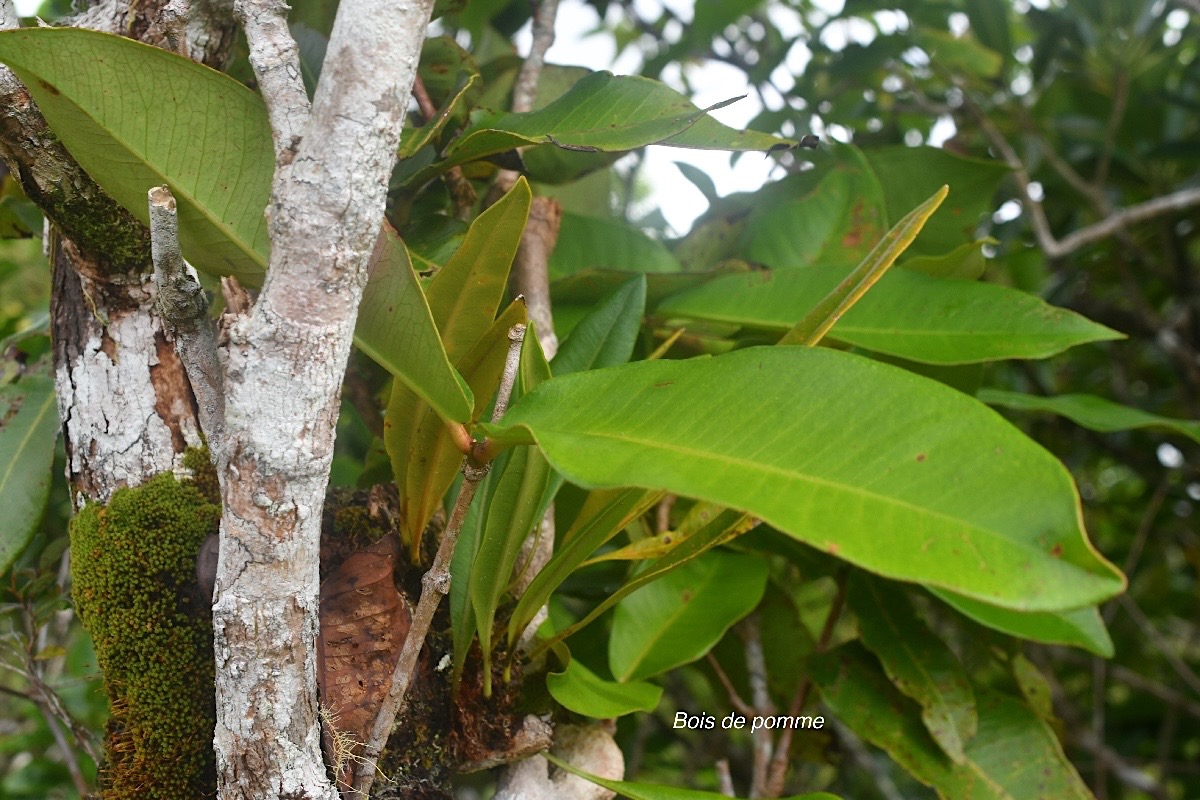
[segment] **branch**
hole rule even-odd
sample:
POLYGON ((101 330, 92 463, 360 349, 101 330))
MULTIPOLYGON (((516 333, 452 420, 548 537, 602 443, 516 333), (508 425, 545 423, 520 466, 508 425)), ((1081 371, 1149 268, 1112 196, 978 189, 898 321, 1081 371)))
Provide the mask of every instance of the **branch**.
POLYGON ((558 8, 558 0, 541 0, 538 4, 532 20, 532 42, 530 52, 517 76, 513 90, 512 112, 520 113, 530 111, 536 98, 538 84, 546 53, 555 40, 555 20, 558 8))
POLYGON ((1041 202, 1034 199, 1030 191, 1032 180, 1024 163, 989 117, 968 97, 964 91, 965 102, 991 145, 1013 171, 1022 195, 1022 201, 1030 213, 1030 220, 1039 246, 1050 259, 1062 258, 1087 245, 1100 241, 1121 231, 1138 222, 1200 205, 1200 187, 1185 189, 1114 212, 1099 222, 1074 232, 1060 240, 1054 237, 1041 202))
MULTIPOLYGON (((774 716, 776 710, 769 693, 764 652, 762 646, 760 623, 756 614, 751 614, 738 627, 745 647, 745 659, 755 715, 764 718, 774 716)), ((761 726, 753 735, 753 751, 750 797, 754 798, 772 796, 766 794, 769 783, 769 772, 774 751, 773 734, 767 727, 761 726)))
MULTIPOLYGON (((461 166, 453 166, 444 174, 443 178, 455 209, 456 218, 469 223, 471 211, 478 199, 476 192, 469 180, 465 177, 461 166)), ((439 114, 419 74, 414 79, 413 95, 427 124, 432 124, 439 114)))
MULTIPOLYGON (((422 579, 422 591, 394 671, 390 690, 380 707, 362 757, 359 761, 353 789, 356 794, 368 798, 376 775, 378 760, 394 727, 396 718, 403 707, 408 690, 415 676, 418 658, 432 625, 434 615, 441 600, 450 590, 450 565, 461 528, 479 484, 488 471, 488 463, 476 467, 468 457, 463 464, 463 480, 453 511, 441 538, 433 563, 422 579)), ((515 381, 525 329, 525 325, 514 325, 509 332, 510 344, 492 419, 498 421, 506 410, 515 381)))
POLYGON ((310 113, 311 106, 302 78, 298 45, 290 33, 287 21, 288 5, 282 0, 235 0, 234 11, 245 32, 251 64, 267 109, 273 134, 277 166, 291 163, 310 113))
POLYGON ((154 280, 158 293, 156 305, 160 315, 174 329, 176 348, 189 378, 199 409, 199 421, 220 472, 226 460, 224 372, 218 357, 213 325, 208 315, 208 304, 203 290, 182 257, 178 235, 177 205, 167 185, 149 190, 149 210, 152 258, 154 265, 154 280))

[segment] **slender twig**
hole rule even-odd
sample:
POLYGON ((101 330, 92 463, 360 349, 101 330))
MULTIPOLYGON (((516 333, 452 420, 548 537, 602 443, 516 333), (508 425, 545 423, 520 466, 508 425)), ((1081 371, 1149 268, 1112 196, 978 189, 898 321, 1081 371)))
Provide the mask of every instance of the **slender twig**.
POLYGON ((1116 69, 1113 103, 1106 128, 1105 137, 1092 183, 1098 192, 1102 192, 1107 181, 1110 167, 1116 144, 1116 139, 1127 108, 1131 81, 1127 72, 1122 66, 1116 69))
POLYGON ((1060 240, 1054 237, 1041 202, 1033 198, 1030 189, 1032 180, 1024 163, 991 119, 968 97, 966 103, 989 142, 1013 171, 1022 195, 1022 199, 1030 214, 1030 220, 1039 246, 1049 258, 1055 259, 1064 257, 1085 246, 1105 239, 1137 223, 1175 211, 1180 211, 1200 204, 1200 187, 1181 190, 1115 211, 1099 222, 1073 232, 1060 240))
POLYGON ((1200 696, 1200 677, 1177 655, 1163 636, 1141 610, 1137 604, 1128 594, 1121 596, 1119 601, 1121 605, 1155 647, 1158 649, 1181 680, 1196 694, 1200 696))
POLYGON ((519 113, 530 111, 536 98, 538 84, 546 53, 553 43, 555 36, 554 29, 559 0, 540 0, 534 13, 531 29, 532 41, 530 52, 523 64, 514 84, 513 93, 512 110, 519 113))
POLYGON ((735 789, 733 783, 728 759, 718 759, 715 763, 715 769, 718 779, 720 793, 724 796, 729 797, 736 797, 735 789))
MULTIPOLYGON (((794 732, 794 728, 785 728, 780 735, 771 764, 767 792, 767 797, 778 797, 782 792, 788 766, 788 757, 794 732)), ((844 572, 837 577, 837 588, 818 640, 815 646, 815 652, 819 654, 827 651, 834 630, 844 608, 847 582, 844 572)), ((799 715, 807 701, 812 684, 810 678, 807 674, 799 682, 788 712, 789 716, 794 717, 799 715)))
POLYGON ((154 279, 158 294, 156 305, 161 316, 174 330, 177 351, 188 375, 199 409, 199 421, 221 473, 225 458, 225 401, 223 369, 218 358, 213 324, 208 316, 208 304, 203 290, 183 259, 180 248, 175 199, 166 185, 149 190, 149 210, 154 279))
MULTIPOLYGON (((479 484, 488 471, 489 465, 474 463, 468 457, 463 466, 464 478, 450 518, 443 533, 433 562, 422 579, 422 591, 394 672, 389 693, 381 705, 358 767, 353 790, 363 797, 369 797, 376 773, 378 760, 394 726, 416 672, 418 658, 430 630, 437 607, 450 589, 450 564, 461 528, 479 484)), ((506 410, 515 380, 525 325, 516 325, 509 331, 510 345, 492 419, 497 422, 506 410)))
MULTIPOLYGON (((1122 565, 1122 572, 1127 575, 1131 574, 1138 563, 1143 549, 1154 527, 1154 523, 1167 497, 1171 484, 1171 475, 1169 471, 1164 471, 1155 490, 1142 515, 1135 536, 1125 560, 1122 565)), ((1102 618, 1106 624, 1110 624, 1117 610, 1116 603, 1109 602, 1102 612, 1102 618)))
POLYGON ((714 671, 723 687, 733 708, 748 719, 754 716, 754 708, 745 701, 740 695, 727 674, 714 654, 710 651, 706 656, 707 661, 714 671))
MULTIPOLYGON (((744 646, 744 655, 753 703, 753 716, 765 718, 774 716, 776 710, 769 693, 765 659, 761 637, 761 629, 757 614, 751 614, 739 624, 738 631, 744 646)), ((770 767, 774 751, 773 732, 764 725, 752 732, 753 748, 751 782, 749 794, 752 799, 766 796, 770 767)))
MULTIPOLYGON (((1172 688, 1155 681, 1119 664, 1109 664, 1110 679, 1123 683, 1133 689, 1143 692, 1157 698, 1166 704, 1174 706, 1196 719, 1200 719, 1200 702, 1195 701, 1172 688)), ((1067 651, 1064 655, 1067 661, 1082 665, 1092 657, 1067 651)))
MULTIPOLYGON (((1107 682, 1106 662, 1102 659, 1094 657, 1092 663, 1092 701, 1091 732, 1096 741, 1104 742, 1105 738, 1105 717, 1107 682)), ((1093 790, 1097 800, 1107 800, 1108 796, 1107 774, 1109 763, 1102 759, 1097 759, 1094 768, 1093 790)))
POLYGON ((251 65, 267 108, 272 130, 277 164, 290 164, 310 114, 311 105, 302 78, 299 48, 288 27, 287 19, 288 5, 284 0, 234 0, 234 11, 245 32, 251 65))

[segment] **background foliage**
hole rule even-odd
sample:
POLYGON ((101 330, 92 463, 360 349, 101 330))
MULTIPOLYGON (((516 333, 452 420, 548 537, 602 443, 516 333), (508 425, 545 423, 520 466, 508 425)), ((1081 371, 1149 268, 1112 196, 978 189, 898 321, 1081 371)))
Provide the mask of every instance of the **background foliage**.
MULTIPOLYGON (((662 506, 654 488, 697 489, 711 471, 698 469, 692 483, 588 495, 579 485, 620 482, 572 464, 570 442, 556 449, 539 433, 538 394, 522 419, 567 483, 546 466, 500 467, 482 497, 517 497, 516 511, 478 512, 476 533, 510 565, 512 543, 555 486, 561 542, 585 541, 584 554, 560 546, 558 581, 532 587, 506 631, 493 632, 509 571, 470 571, 470 595, 458 595, 455 630, 507 637, 557 588, 549 625, 562 633, 637 579, 666 574, 567 639, 571 657, 552 662, 545 684, 553 699, 571 714, 615 718, 631 781, 715 790, 722 758, 743 795, 756 766, 750 734, 673 727, 677 712, 786 711, 826 714, 838 722, 775 740, 793 762, 786 788, 848 797, 1186 797, 1200 796, 1200 291, 1195 264, 1197 206, 1155 216, 1098 238, 1071 238, 1121 209, 1197 186, 1200 69, 1191 3, 1098 0, 1037 5, 981 0, 697 3, 692 16, 645 4, 591 3, 607 22, 602 34, 641 54, 643 75, 671 79, 688 93, 688 64, 718 59, 744 71, 765 109, 742 135, 716 127, 653 84, 588 77, 577 67, 547 67, 535 117, 503 112, 519 60, 510 39, 528 18, 528 3, 476 0, 442 18, 443 38, 430 41, 421 70, 438 118, 413 116, 388 215, 410 250, 449 358, 465 374, 474 398, 456 397, 457 386, 410 398, 366 358, 354 362, 339 437, 333 482, 367 486, 395 475, 402 493, 431 516, 454 474, 434 486, 409 479, 396 445, 379 437, 377 404, 413 420, 413 441, 438 432, 414 408, 460 409, 479 417, 496 378, 483 366, 495 355, 471 349, 502 312, 502 279, 472 302, 489 309, 481 326, 449 301, 472 276, 496 269, 469 257, 471 233, 455 213, 449 183, 434 179, 459 166, 479 187, 495 172, 481 159, 532 144, 524 157, 533 192, 563 203, 565 221, 552 262, 555 320, 564 344, 553 375, 646 358, 663 346, 671 359, 773 343, 837 280, 815 285, 799 266, 849 271, 887 230, 944 183, 952 192, 900 262, 829 334, 829 342, 898 365, 994 404, 1065 464, 1079 486, 1087 530, 1099 551, 1129 575, 1129 592, 1093 612, 1050 607, 1042 614, 1017 613, 1033 590, 1001 579, 984 600, 1011 594, 1005 608, 965 596, 974 584, 938 580, 932 593, 851 570, 767 506, 752 509, 797 539, 759 528, 728 546, 700 554, 741 523, 741 516, 703 502, 662 506), (672 145, 769 148, 769 135, 822 134, 820 149, 775 152, 778 179, 756 194, 721 196, 697 169, 683 168, 710 206, 687 236, 667 238, 664 218, 640 200, 639 157, 619 154, 673 132, 672 145), (581 115, 600 97, 654 110, 650 137, 633 123, 597 140, 581 115), (984 278, 939 304, 936 280, 984 278), (576 569, 602 541, 610 542, 586 569, 576 569)), ((4 576, 2 796, 71 796, 72 777, 54 741, 69 738, 54 703, 62 703, 81 729, 99 731, 105 714, 94 671, 95 656, 66 608, 61 557, 68 511, 60 457, 44 493, 47 512, 4 576)), ((0 243, 0 337, 45 325, 49 275, 35 237, 0 243)), ((309 77, 315 79, 333 4, 299 3, 295 23, 309 77)), ((4 178, 0 231, 25 237, 42 229, 11 177, 4 178)), ((21 363, 44 370, 45 342, 37 336, 6 340, 5 383, 21 363)), ((773 426, 794 421, 788 406, 775 406, 783 423, 739 395, 736 375, 713 413, 762 414, 773 426)), ((230 238, 230 259, 260 273, 263 251, 258 229, 230 238)), ((587 401, 616 394, 589 387, 612 373, 576 376, 569 405, 604 419, 587 401)), ((503 231, 518 192, 493 207, 471 229, 477 237, 503 231)), ((925 580, 939 564, 915 558, 893 577, 925 580)), ((386 367, 387 344, 360 326, 360 345, 386 367)), ((786 397, 839 411, 839 396, 811 397, 788 385, 786 397)), ((545 378, 531 350, 522 392, 545 378)), ((84 756, 75 783, 91 781, 95 766, 84 756)), ((644 373, 687 369, 673 364, 641 365, 644 373)), ((1085 551, 1064 543, 1077 564, 1091 564, 1085 551)))

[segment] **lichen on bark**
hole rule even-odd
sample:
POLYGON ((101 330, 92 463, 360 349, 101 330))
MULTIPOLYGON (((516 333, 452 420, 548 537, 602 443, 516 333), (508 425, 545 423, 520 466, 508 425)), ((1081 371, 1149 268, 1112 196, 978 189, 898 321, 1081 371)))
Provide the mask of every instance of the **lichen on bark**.
MULTIPOLYGON (((200 480, 181 482, 167 472, 138 487, 117 490, 107 505, 87 504, 71 523, 72 598, 83 624, 91 634, 112 710, 106 733, 106 764, 102 767, 100 799, 178 800, 215 797, 216 787, 213 742, 214 720, 214 667, 211 617, 195 583, 196 557, 205 539, 216 530, 221 515, 211 482, 203 479, 209 468, 197 470, 200 480)), ((190 467, 208 466, 202 453, 189 454, 190 467)))

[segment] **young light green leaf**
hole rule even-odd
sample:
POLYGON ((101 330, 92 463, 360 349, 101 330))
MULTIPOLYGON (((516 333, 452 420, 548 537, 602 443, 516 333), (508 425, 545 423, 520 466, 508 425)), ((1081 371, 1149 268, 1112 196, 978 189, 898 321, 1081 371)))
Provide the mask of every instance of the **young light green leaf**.
POLYGON ((643 486, 739 508, 804 542, 887 577, 937 586, 1007 608, 1057 611, 1107 599, 1124 588, 1124 577, 1092 547, 1083 530, 1077 494, 1069 474, 1055 458, 981 403, 948 387, 897 368, 826 348, 749 348, 706 360, 641 362, 551 379, 509 409, 501 424, 486 428, 501 443, 537 443, 566 478, 585 487, 643 486))
POLYGON ((976 732, 978 723, 974 695, 967 675, 958 659, 946 645, 919 617, 904 592, 897 587, 856 570, 848 584, 847 603, 857 616, 862 643, 877 656, 890 680, 902 692, 920 705, 922 719, 927 730, 944 752, 956 763, 965 763, 964 748, 976 732))
POLYGON ((700 658, 712 648, 728 628, 751 612, 758 604, 765 590, 768 567, 767 561, 760 556, 713 550, 631 593, 616 605, 609 642, 609 669, 619 682, 643 680, 700 658))
MULTIPOLYGON (((1016 358, 1045 358, 1082 343, 1118 339, 1123 335, 1067 310, 1050 306, 1037 297, 1006 287, 974 281, 933 277, 905 270, 891 270, 828 332, 831 339, 877 352, 923 363, 953 365, 1016 358)), ((672 296, 658 306, 659 312, 786 332, 845 276, 843 271, 815 268, 727 275, 672 296)))
POLYGON ((1157 428, 1185 436, 1200 443, 1200 421, 1174 419, 1153 414, 1096 396, 1083 394, 1070 394, 1047 397, 987 388, 978 391, 977 398, 990 405, 1025 411, 1053 413, 1065 417, 1082 426, 1095 431, 1106 433, 1141 428, 1157 428))
POLYGON ((905 259, 897 265, 901 268, 939 278, 959 278, 969 280, 977 280, 984 274, 987 259, 984 253, 985 246, 998 244, 997 239, 985 238, 964 244, 946 253, 939 255, 921 255, 905 259))
POLYGON ((559 375, 620 364, 629 360, 636 342, 645 308, 646 292, 645 277, 639 275, 622 284, 617 290, 605 298, 573 328, 570 334, 562 343, 552 363, 554 373, 559 375))
MULTIPOLYGON (((608 789, 632 800, 721 800, 726 796, 716 792, 709 792, 631 782, 608 780, 585 772, 574 767, 551 754, 547 753, 545 757, 557 767, 608 789)), ((840 800, 837 796, 822 791, 784 798, 781 800, 840 800)))
POLYGON ((538 610, 546 604, 554 590, 596 550, 644 512, 661 497, 662 492, 652 492, 641 489, 620 489, 593 492, 581 510, 576 521, 562 538, 549 562, 542 568, 519 600, 510 620, 508 631, 508 639, 510 646, 532 621, 538 610))
POLYGON ((1039 716, 1018 700, 993 692, 977 691, 979 729, 965 750, 966 761, 958 765, 945 757, 925 731, 914 703, 892 686, 875 662, 859 645, 852 643, 809 660, 810 673, 824 699, 840 721, 865 740, 886 751, 893 760, 920 781, 936 789, 940 797, 961 800, 1091 800, 1091 796, 1061 748, 1055 734, 1039 716))
POLYGON ((425 296, 416 279, 404 244, 390 225, 386 225, 376 249, 376 258, 359 311, 356 332, 360 349, 394 375, 404 376, 405 389, 414 393, 433 408, 439 417, 459 422, 470 421, 472 401, 464 391, 447 357, 430 312, 425 296))
POLYGON ((657 706, 662 694, 662 688, 646 682, 629 682, 619 683, 602 679, 576 659, 572 659, 563 672, 549 673, 546 678, 547 689, 555 700, 570 711, 597 719, 614 719, 636 711, 653 712, 657 706))
POLYGON ((1114 651, 1113 643, 1097 608, 1093 606, 1063 611, 1039 611, 1025 612, 999 607, 943 590, 929 587, 932 594, 975 622, 1009 635, 1038 642, 1079 647, 1105 658, 1112 658, 1114 651))
POLYGON ((778 344, 815 346, 834 325, 885 273, 911 243, 948 194, 948 186, 943 186, 935 194, 900 220, 875 246, 861 263, 790 330, 784 336, 778 344))
POLYGON ((14 382, 0 386, 0 508, 4 509, 4 523, 0 528, 0 574, 4 574, 33 537, 44 512, 49 495, 55 441, 60 425, 55 398, 54 381, 47 375, 32 371, 14 382))

